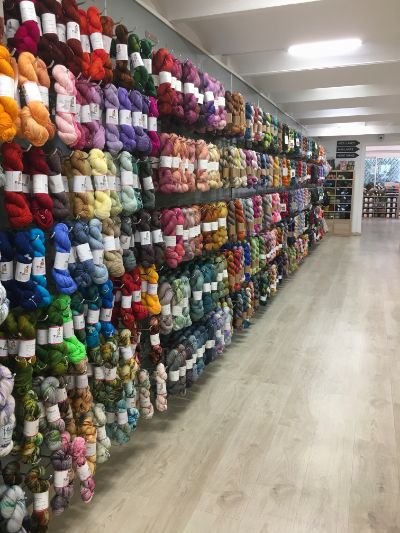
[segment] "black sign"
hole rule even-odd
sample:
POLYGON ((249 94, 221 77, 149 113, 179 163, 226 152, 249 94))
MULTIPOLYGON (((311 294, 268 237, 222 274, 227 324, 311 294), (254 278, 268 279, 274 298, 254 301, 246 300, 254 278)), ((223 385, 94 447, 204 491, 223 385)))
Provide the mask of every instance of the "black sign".
POLYGON ((358 157, 360 155, 357 153, 349 153, 337 152, 336 154, 336 158, 339 159, 353 159, 358 157))
POLYGON ((359 151, 359 147, 337 147, 337 151, 339 152, 346 153, 355 153, 359 151))
POLYGON ((344 147, 354 147, 359 145, 360 143, 360 141, 354 140, 344 140, 340 141, 337 141, 337 148, 339 152, 339 148, 344 147))

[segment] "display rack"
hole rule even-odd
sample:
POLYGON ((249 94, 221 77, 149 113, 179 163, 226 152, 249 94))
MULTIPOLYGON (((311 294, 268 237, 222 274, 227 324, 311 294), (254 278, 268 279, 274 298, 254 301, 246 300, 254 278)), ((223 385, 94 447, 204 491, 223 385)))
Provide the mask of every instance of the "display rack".
POLYGON ((351 227, 352 219, 352 202, 353 194, 354 174, 354 170, 331 170, 324 183, 324 187, 329 199, 328 205, 325 205, 325 218, 329 229, 333 234, 342 235, 350 235, 352 231, 351 227))
POLYGON ((363 211, 363 218, 399 218, 399 188, 391 187, 388 188, 364 190, 363 211))

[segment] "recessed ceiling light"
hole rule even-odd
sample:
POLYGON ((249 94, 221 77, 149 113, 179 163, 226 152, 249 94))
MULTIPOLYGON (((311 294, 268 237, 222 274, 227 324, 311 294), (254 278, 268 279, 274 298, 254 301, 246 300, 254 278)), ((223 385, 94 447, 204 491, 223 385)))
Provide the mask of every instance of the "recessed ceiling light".
POLYGON ((328 41, 324 41, 294 45, 289 47, 288 52, 291 55, 298 57, 329 57, 347 54, 352 52, 362 45, 362 41, 357 38, 350 38, 348 39, 343 39, 328 41))

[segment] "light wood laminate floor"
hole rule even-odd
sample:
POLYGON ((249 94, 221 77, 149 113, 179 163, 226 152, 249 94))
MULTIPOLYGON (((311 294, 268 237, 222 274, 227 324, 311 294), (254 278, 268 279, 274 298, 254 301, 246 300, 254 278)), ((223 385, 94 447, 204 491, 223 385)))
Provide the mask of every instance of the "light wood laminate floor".
POLYGON ((170 399, 168 414, 156 416, 151 422, 142 421, 129 446, 113 448, 111 461, 99 467, 95 497, 90 505, 83 505, 76 496, 70 509, 59 519, 53 519, 50 532, 205 533, 400 533, 399 461, 400 429, 400 221, 365 221, 362 237, 328 237, 310 257, 248 331, 238 335, 234 344, 219 361, 208 367, 206 374, 184 399, 170 399))

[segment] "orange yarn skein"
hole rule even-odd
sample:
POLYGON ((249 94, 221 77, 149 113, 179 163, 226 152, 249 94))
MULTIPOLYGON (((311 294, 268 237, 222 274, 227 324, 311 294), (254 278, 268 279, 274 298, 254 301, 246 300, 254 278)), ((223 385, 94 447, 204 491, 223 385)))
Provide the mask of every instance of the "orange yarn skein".
POLYGON ((10 78, 9 85, 9 95, 3 94, 0 97, 0 142, 10 142, 17 133, 18 117, 18 106, 16 100, 12 97, 13 81, 15 78, 15 73, 12 65, 10 53, 5 47, 0 45, 0 74, 9 78, 10 78))

